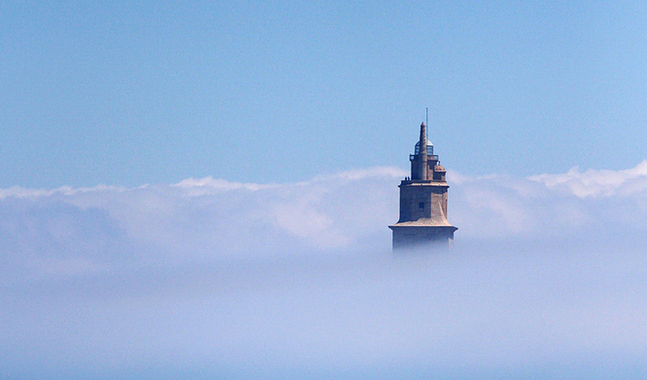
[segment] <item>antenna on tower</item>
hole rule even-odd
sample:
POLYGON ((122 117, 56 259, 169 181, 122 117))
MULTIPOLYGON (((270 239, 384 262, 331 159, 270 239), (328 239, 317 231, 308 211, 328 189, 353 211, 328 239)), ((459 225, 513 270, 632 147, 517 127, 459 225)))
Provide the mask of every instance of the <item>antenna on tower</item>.
MULTIPOLYGON (((425 124, 428 130, 429 127, 428 120, 428 106, 426 109, 426 113, 425 124)), ((426 138, 428 137, 426 136, 425 136, 426 138)))

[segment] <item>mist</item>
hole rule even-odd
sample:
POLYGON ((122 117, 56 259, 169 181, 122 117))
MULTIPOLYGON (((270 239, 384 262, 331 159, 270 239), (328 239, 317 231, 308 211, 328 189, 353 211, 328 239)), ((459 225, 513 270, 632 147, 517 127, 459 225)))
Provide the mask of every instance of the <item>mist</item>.
POLYGON ((188 179, 177 184, 121 188, 102 186, 85 189, 8 189, 0 191, 2 278, 0 290, 0 375, 4 378, 293 378, 502 378, 594 378, 645 377, 644 348, 647 341, 645 257, 647 175, 644 164, 619 172, 591 171, 517 178, 503 176, 469 177, 451 172, 449 221, 458 226, 454 249, 444 251, 391 253, 389 225, 397 218, 397 182, 404 173, 396 168, 374 168, 317 177, 308 182, 288 184, 239 184, 211 178, 188 179))

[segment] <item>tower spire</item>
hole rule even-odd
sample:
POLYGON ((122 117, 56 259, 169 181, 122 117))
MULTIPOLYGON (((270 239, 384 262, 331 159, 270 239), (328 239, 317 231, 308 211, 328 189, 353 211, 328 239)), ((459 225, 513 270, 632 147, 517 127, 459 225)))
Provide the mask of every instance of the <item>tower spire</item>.
POLYGON ((428 180, 428 168, 427 145, 426 126, 424 122, 422 122, 420 128, 419 153, 419 176, 421 180, 428 180))

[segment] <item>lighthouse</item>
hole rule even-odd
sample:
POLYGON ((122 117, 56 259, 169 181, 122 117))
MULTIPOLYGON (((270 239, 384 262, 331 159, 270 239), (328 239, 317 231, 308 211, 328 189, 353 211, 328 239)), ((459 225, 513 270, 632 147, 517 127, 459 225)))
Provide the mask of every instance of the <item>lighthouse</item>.
POLYGON ((427 139, 426 124, 421 123, 419 139, 414 148, 414 154, 410 155, 411 169, 411 177, 407 177, 399 184, 400 194, 400 213, 398 223, 389 226, 393 234, 393 249, 397 250, 402 248, 424 246, 447 247, 452 245, 454 233, 458 228, 450 224, 447 218, 448 204, 448 185, 446 181, 446 169, 440 165, 438 156, 434 155, 432 143, 427 139))

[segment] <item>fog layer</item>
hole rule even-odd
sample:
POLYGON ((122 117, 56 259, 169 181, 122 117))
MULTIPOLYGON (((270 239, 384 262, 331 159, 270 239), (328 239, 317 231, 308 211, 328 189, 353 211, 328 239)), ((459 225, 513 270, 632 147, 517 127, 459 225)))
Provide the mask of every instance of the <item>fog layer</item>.
POLYGON ((647 169, 644 162, 635 168, 620 172, 594 171, 516 178, 495 175, 474 179, 450 172, 450 222, 458 226, 455 248, 448 252, 391 254, 389 225, 397 220, 397 180, 406 173, 390 168, 375 168, 319 177, 305 183, 260 185, 234 183, 208 178, 186 180, 174 185, 144 186, 132 189, 107 187, 46 190, 14 188, 0 191, 2 283, 0 289, 0 374, 4 378, 81 378, 268 377, 272 378, 337 377, 533 377, 605 378, 614 373, 637 378, 645 375, 644 348, 647 342, 646 259, 645 253, 647 169))

